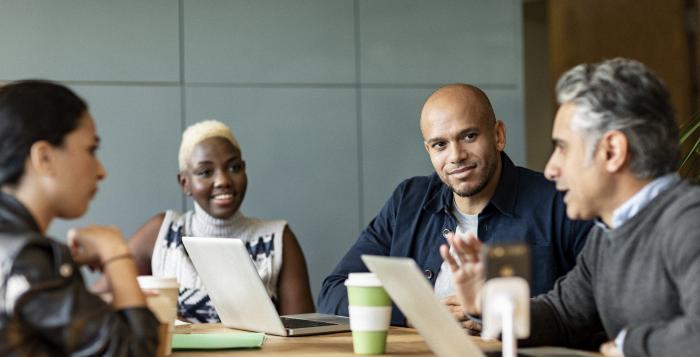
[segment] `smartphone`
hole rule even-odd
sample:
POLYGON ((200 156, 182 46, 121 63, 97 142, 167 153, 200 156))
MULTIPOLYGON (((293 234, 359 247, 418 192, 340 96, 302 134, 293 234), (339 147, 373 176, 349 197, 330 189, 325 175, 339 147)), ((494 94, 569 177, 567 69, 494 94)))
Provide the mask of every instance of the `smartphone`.
POLYGON ((502 277, 520 277, 530 283, 531 266, 530 249, 528 243, 502 243, 498 244, 484 245, 482 260, 485 266, 486 280, 502 277))

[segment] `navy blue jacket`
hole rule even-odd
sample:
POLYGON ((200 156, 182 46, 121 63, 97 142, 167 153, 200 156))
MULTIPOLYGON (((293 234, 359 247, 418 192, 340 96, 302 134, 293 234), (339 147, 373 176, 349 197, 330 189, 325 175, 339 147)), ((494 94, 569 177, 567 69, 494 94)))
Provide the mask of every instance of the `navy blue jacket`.
MULTIPOLYGON (((531 246, 532 267, 531 278, 531 291, 533 296, 549 291, 558 277, 562 276, 574 267, 576 258, 591 227, 591 222, 568 220, 561 192, 556 191, 553 183, 545 179, 542 174, 522 167, 516 167, 506 154, 501 153, 502 166, 501 177, 493 197, 488 204, 478 216, 478 238, 485 243, 526 242, 531 246)), ((319 312, 348 316, 348 306, 346 288, 343 284, 350 272, 367 272, 366 268, 360 257, 364 254, 413 258, 433 286, 442 262, 438 247, 447 242, 443 237, 443 230, 455 231, 457 224, 450 212, 453 193, 434 172, 431 176, 414 177, 406 180, 399 185, 379 213, 369 224, 330 275, 324 280, 318 300, 319 312)), ((405 318, 394 305, 392 313, 392 325, 405 325, 405 318)))

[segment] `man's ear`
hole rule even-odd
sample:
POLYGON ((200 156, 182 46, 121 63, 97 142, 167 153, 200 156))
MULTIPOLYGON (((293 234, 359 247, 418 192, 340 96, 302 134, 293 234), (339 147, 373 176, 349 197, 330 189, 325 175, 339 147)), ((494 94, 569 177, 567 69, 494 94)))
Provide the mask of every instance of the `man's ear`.
POLYGON ((494 129, 495 141, 498 151, 502 151, 505 149, 506 143, 506 131, 505 124, 504 122, 500 120, 496 120, 496 121, 494 129))
POLYGON ((30 148, 29 156, 25 165, 29 165, 25 168, 32 170, 40 175, 54 176, 56 172, 55 166, 55 147, 46 141, 42 140, 34 143, 30 148))
POLYGON ((599 144, 603 155, 604 153, 605 167, 606 171, 612 173, 620 171, 626 164, 629 160, 629 150, 627 137, 620 130, 613 130, 604 134, 599 144))
POLYGON ((188 196, 191 196, 191 191, 190 186, 189 179, 185 173, 181 172, 177 174, 177 178, 178 182, 181 187, 182 191, 188 196))

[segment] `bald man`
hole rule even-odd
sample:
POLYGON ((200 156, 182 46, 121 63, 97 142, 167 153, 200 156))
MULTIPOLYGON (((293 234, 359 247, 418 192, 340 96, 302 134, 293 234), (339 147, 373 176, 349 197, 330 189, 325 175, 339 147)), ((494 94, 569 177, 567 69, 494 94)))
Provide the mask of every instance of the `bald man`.
MULTIPOLYGON (((557 278, 572 269, 590 227, 591 222, 569 221, 561 195, 541 173, 515 166, 503 151, 506 144, 505 124, 495 117, 490 101, 480 88, 464 84, 453 84, 438 89, 427 100, 421 112, 420 125, 425 147, 435 170, 435 174, 407 179, 398 186, 379 213, 370 223, 331 274, 324 280, 318 302, 320 312, 348 315, 346 289, 343 284, 349 273, 368 271, 360 259, 362 254, 407 257, 413 258, 435 289, 435 294, 443 301, 458 320, 467 321, 465 314, 454 295, 450 269, 442 260, 439 250, 448 235, 472 233, 485 243, 528 242, 531 246, 533 265, 531 288, 533 295, 549 291, 557 278)), ((401 326, 406 325, 406 319, 394 305, 391 324, 401 326)))

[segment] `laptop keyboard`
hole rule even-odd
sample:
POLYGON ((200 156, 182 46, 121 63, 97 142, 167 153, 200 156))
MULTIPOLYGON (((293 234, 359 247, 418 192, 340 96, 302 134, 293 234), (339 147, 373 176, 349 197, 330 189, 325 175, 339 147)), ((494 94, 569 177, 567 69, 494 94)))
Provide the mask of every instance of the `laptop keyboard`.
POLYGON ((334 323, 331 323, 318 321, 306 320, 299 319, 286 317, 281 317, 281 320, 285 328, 292 329, 297 328, 316 327, 338 325, 334 323))

